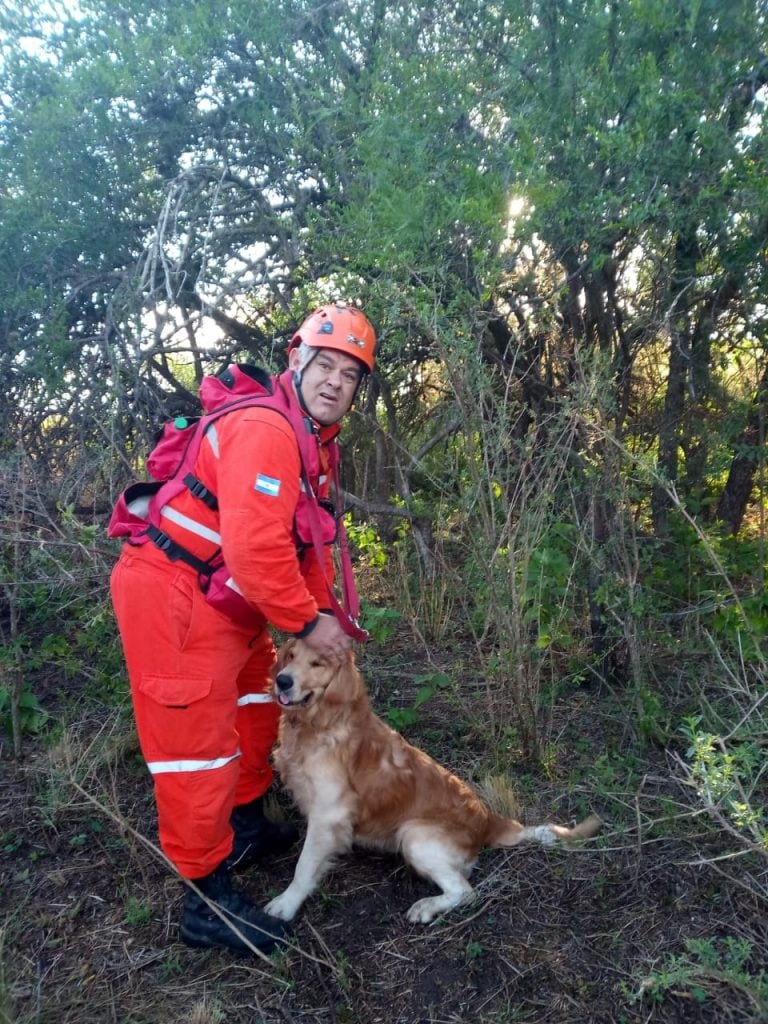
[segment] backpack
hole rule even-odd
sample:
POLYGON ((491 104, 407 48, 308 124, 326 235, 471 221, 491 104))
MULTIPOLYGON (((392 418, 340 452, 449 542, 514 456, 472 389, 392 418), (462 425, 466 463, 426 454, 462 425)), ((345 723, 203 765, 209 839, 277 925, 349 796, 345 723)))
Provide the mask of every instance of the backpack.
POLYGON ((165 424, 146 464, 153 481, 133 483, 121 493, 114 507, 107 529, 108 536, 121 538, 134 547, 152 541, 171 561, 181 561, 193 567, 208 603, 242 627, 258 629, 265 623, 261 612, 246 601, 226 567, 220 548, 207 560, 198 558, 162 531, 160 510, 185 489, 215 512, 219 506, 215 495, 193 474, 195 463, 206 432, 219 418, 235 410, 256 406, 274 409, 288 420, 297 439, 302 469, 302 496, 294 521, 294 534, 298 548, 314 547, 320 568, 324 568, 323 546, 339 541, 345 606, 340 605, 326 577, 329 603, 345 632, 359 642, 368 639, 368 634, 358 626, 359 605, 339 502, 341 494, 338 477, 339 449, 334 437, 328 444, 331 478, 336 498, 336 507, 317 498, 309 481, 317 478, 319 457, 311 423, 298 406, 293 390, 291 370, 274 379, 258 367, 234 363, 215 376, 204 377, 199 392, 204 415, 192 418, 179 417, 165 424))

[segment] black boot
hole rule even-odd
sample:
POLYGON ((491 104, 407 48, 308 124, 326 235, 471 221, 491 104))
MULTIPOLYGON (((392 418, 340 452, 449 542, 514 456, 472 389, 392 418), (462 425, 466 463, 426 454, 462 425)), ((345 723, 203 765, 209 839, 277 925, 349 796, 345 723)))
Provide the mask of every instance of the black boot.
MULTIPOLYGON (((197 887, 243 934, 253 946, 266 954, 283 944, 289 930, 286 923, 261 911, 233 887, 226 867, 223 863, 209 875, 192 880, 197 887)), ((240 952, 249 952, 249 947, 207 903, 191 889, 186 892, 180 929, 180 938, 188 945, 196 947, 210 947, 231 949, 240 952)))
POLYGON ((265 816, 262 796, 248 803, 235 807, 230 818, 234 833, 233 849, 225 864, 230 870, 237 871, 245 869, 265 857, 279 855, 287 851, 298 839, 298 831, 294 825, 288 822, 273 822, 265 816))

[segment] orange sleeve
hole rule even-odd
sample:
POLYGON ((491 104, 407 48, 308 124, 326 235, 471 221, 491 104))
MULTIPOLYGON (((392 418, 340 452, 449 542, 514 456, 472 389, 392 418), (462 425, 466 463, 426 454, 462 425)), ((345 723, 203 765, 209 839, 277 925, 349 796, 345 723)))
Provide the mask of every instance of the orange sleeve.
POLYGON ((270 623, 284 632, 298 633, 315 620, 318 612, 318 603, 304 577, 293 538, 293 520, 300 492, 301 465, 297 441, 287 421, 274 410, 251 408, 223 417, 217 425, 219 452, 216 470, 222 552, 228 569, 246 599, 260 609, 270 623))

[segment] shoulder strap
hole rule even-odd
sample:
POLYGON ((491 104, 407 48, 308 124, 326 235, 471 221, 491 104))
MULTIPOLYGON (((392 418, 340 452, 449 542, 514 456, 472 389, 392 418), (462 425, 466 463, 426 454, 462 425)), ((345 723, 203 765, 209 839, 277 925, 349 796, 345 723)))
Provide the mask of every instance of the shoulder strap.
MULTIPOLYGON (((317 501, 311 488, 307 474, 302 469, 302 475, 308 498, 309 513, 308 518, 314 549, 319 567, 323 574, 330 604, 338 621, 345 633, 358 642, 366 642, 370 635, 358 624, 359 604, 357 592, 354 582, 345 528, 341 516, 338 520, 344 602, 343 608, 337 599, 325 569, 325 555, 317 509, 317 501)), ((338 496, 338 475, 333 466, 334 488, 338 496)))
POLYGON ((173 475, 161 485, 152 499, 150 506, 150 515, 156 512, 188 487, 187 479, 193 471, 206 432, 213 423, 230 412, 249 407, 265 407, 272 408, 289 418, 281 400, 275 401, 274 395, 261 395, 255 394, 242 396, 222 405, 200 417, 191 432, 188 443, 173 475))
MULTIPOLYGON (((352 569, 348 538, 343 518, 343 514, 339 476, 339 449, 334 440, 329 450, 330 460, 330 469, 336 504, 336 510, 342 571, 342 580, 345 604, 345 609, 356 623, 360 613, 359 598, 352 569)), ((366 631, 365 639, 369 639, 366 631)))
POLYGON ((310 482, 306 458, 306 435, 314 433, 311 421, 302 413, 293 397, 291 371, 287 371, 278 378, 278 386, 283 389, 289 421, 297 437, 302 467, 302 475, 309 513, 308 520, 317 561, 324 577, 330 603, 336 617, 345 632, 359 643, 369 640, 369 634, 358 625, 359 609, 359 600, 354 580, 347 538, 340 507, 339 462, 339 449, 335 438, 328 442, 329 466, 336 502, 344 607, 340 605, 325 571, 325 558, 316 496, 310 482))

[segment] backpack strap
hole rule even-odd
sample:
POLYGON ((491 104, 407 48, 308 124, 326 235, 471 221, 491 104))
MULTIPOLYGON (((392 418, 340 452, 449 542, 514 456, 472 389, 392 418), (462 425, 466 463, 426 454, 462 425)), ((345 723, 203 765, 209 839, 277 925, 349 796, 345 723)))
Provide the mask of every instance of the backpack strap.
MULTIPOLYGON (((335 616, 345 633, 358 642, 366 642, 369 638, 369 633, 358 625, 359 603, 349 553, 346 532, 341 516, 337 516, 341 557, 344 606, 340 605, 325 571, 325 563, 324 550, 317 508, 317 500, 310 486, 307 474, 302 467, 302 475, 305 487, 309 496, 308 505, 310 512, 308 518, 314 549, 319 567, 323 574, 330 603, 335 616)), ((331 466, 338 508, 339 494, 337 466, 339 461, 337 448, 331 466)))
MULTIPOLYGON (((330 471, 336 504, 336 517, 338 525, 338 535, 342 572, 342 582, 345 605, 345 609, 355 622, 358 620, 360 612, 359 598, 352 569, 348 538, 343 518, 343 511, 341 499, 341 490, 339 478, 339 447, 334 441, 329 447, 330 471)), ((368 635, 366 631, 366 640, 368 635)))
POLYGON ((287 416, 297 438, 302 468, 302 478, 307 498, 308 518, 314 548, 319 567, 324 576, 328 597, 333 611, 343 630, 357 642, 366 642, 370 635, 358 625, 359 600, 354 580, 346 532, 341 514, 339 476, 339 449, 335 438, 328 443, 329 467, 336 502, 344 607, 340 605, 325 571, 324 547, 320 528, 317 498, 311 486, 306 465, 304 435, 315 432, 311 420, 298 408, 292 393, 292 371, 287 370, 278 379, 278 386, 282 389, 287 407, 287 416))
POLYGON ((211 575, 216 568, 207 561, 198 558, 182 546, 153 524, 149 524, 144 532, 161 551, 172 561, 181 561, 195 569, 201 575, 207 577, 211 575))
POLYGON ((196 477, 190 472, 183 477, 183 482, 194 497, 200 500, 211 510, 215 512, 219 510, 218 501, 215 495, 196 477))

